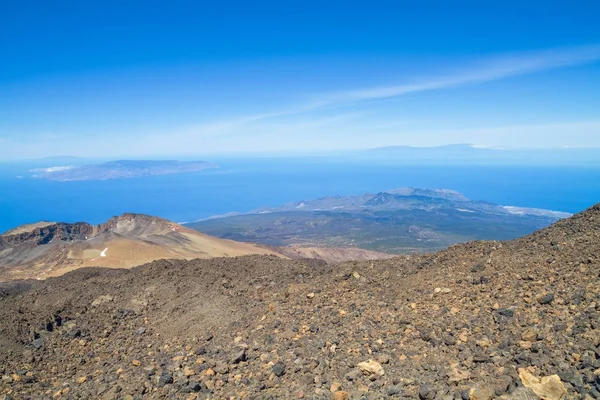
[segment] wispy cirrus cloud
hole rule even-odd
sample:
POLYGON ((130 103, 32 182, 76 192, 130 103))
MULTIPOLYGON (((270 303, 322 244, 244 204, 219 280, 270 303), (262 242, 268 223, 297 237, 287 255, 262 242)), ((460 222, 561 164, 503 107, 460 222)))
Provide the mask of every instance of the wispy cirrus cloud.
POLYGON ((285 109, 237 118, 228 121, 213 123, 201 124, 185 129, 190 133, 194 132, 199 135, 210 136, 223 134, 238 133, 248 126, 267 120, 312 113, 324 110, 354 106, 377 101, 389 100, 411 94, 430 91, 451 89, 471 85, 495 81, 512 77, 546 71, 565 67, 582 65, 600 60, 600 45, 590 45, 555 49, 533 52, 502 55, 476 61, 451 72, 441 72, 437 75, 421 78, 412 78, 412 83, 402 83, 316 94, 307 101, 285 109))
POLYGON ((595 62, 600 60, 600 45, 583 46, 560 48, 534 52, 507 54, 474 61, 470 64, 457 68, 452 72, 442 71, 434 76, 424 77, 413 77, 410 83, 401 83, 315 94, 305 102, 280 110, 238 118, 227 122, 198 126, 200 132, 222 132, 234 130, 243 126, 260 121, 274 118, 305 114, 318 111, 353 106, 376 101, 388 100, 416 93, 457 88, 465 86, 490 82, 517 76, 531 74, 565 67, 582 65, 595 62))
POLYGON ((456 73, 443 73, 437 76, 419 79, 412 83, 396 84, 322 94, 318 95, 309 103, 296 109, 300 112, 313 110, 321 108, 349 105, 368 101, 398 97, 409 94, 428 91, 455 88, 467 85, 489 82, 507 78, 571 66, 575 66, 594 62, 600 60, 600 45, 591 45, 515 54, 494 57, 476 62, 463 68, 462 72, 456 73))

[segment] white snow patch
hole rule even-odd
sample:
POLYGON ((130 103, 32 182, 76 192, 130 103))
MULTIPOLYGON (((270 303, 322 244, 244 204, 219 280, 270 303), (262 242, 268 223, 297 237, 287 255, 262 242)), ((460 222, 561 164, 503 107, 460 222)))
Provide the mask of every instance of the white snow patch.
POLYGON ((106 257, 106 251, 109 249, 107 248, 106 248, 100 253, 100 257, 106 257))

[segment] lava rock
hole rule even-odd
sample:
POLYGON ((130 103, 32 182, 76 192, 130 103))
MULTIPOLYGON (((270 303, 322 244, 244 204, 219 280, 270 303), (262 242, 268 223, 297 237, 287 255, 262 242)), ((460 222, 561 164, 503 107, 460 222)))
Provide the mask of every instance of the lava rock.
POLYGON ((272 366, 272 372, 276 375, 274 376, 280 377, 284 375, 286 371, 285 364, 278 362, 272 366))

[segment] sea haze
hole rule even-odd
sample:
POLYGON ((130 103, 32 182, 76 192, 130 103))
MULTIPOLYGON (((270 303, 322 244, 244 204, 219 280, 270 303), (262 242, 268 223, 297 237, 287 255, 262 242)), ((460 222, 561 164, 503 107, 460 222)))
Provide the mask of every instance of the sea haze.
POLYGON ((0 164, 0 232, 22 224, 43 220, 54 221, 99 223, 112 216, 128 212, 145 213, 162 217, 178 222, 188 222, 230 212, 245 212, 261 207, 273 207, 289 202, 334 195, 348 195, 377 192, 400 187, 445 188, 457 190, 474 200, 482 200, 504 205, 540 208, 576 213, 600 201, 600 167, 508 166, 425 166, 411 166, 373 161, 347 161, 340 158, 286 158, 209 159, 221 168, 194 173, 103 181, 59 182, 28 178, 30 166, 22 164, 0 164))

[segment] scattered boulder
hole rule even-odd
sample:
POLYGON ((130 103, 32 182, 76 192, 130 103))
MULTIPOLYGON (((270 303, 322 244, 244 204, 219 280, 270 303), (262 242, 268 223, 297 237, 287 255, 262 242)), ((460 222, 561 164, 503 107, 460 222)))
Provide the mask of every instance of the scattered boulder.
POLYGON ((567 394, 567 390, 558 375, 552 375, 540 378, 536 377, 523 368, 519 368, 518 372, 523 386, 530 389, 543 400, 561 400, 565 398, 567 394))
POLYGON ((381 364, 376 361, 371 359, 367 361, 358 363, 357 366, 365 375, 372 375, 383 376, 385 373, 383 368, 381 364))

